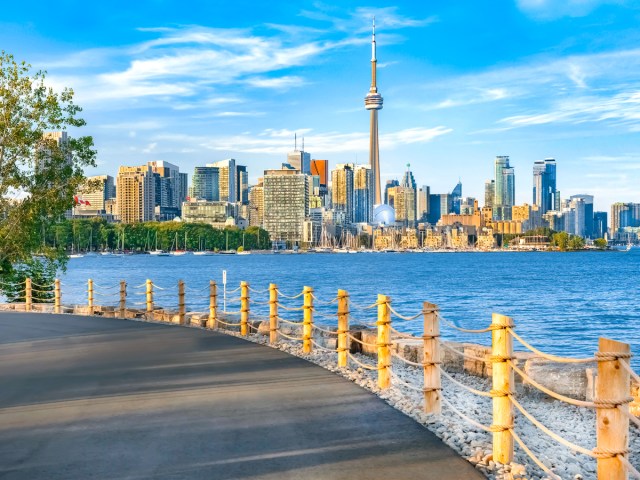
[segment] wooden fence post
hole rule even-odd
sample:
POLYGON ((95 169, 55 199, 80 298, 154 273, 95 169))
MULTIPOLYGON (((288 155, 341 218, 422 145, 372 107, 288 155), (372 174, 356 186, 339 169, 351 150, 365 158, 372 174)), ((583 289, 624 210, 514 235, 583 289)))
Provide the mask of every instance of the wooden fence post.
POLYGON ((248 323, 250 310, 249 303, 249 284, 245 281, 241 281, 241 321, 241 335, 246 336, 248 335, 248 323))
POLYGON ((424 323, 423 338, 423 360, 424 382, 424 409, 425 413, 437 414, 441 413, 441 382, 440 365, 441 361, 440 348, 440 331, 438 315, 438 306, 424 301, 423 306, 424 323))
POLYGON ((119 317, 123 320, 126 316, 126 281, 122 280, 120 282, 120 289, 119 312, 119 317))
POLYGON ((391 383, 391 364, 390 343, 391 337, 390 333, 391 319, 390 305, 391 299, 389 296, 378 294, 378 302, 377 337, 378 355, 378 387, 382 389, 386 389, 390 387, 391 383))
POLYGON ((304 297, 303 312, 303 353, 312 353, 312 345, 311 341, 312 337, 313 313, 313 288, 311 287, 305 286, 303 290, 304 292, 303 299, 304 297))
POLYGON ((185 301, 185 284, 183 280, 178 280, 178 306, 179 312, 178 316, 180 325, 185 325, 186 310, 185 301))
POLYGON ((492 374, 493 416, 493 457, 494 461, 509 465, 513 459, 513 440, 510 431, 513 427, 513 406, 508 395, 515 390, 514 375, 513 370, 508 363, 513 357, 513 339, 507 329, 514 327, 513 318, 498 314, 492 313, 492 374))
POLYGON ((94 313, 94 290, 93 281, 92 279, 88 279, 87 284, 87 291, 88 309, 89 315, 93 315, 94 313))
MULTIPOLYGON (((629 419, 623 411, 628 411, 628 404, 630 392, 630 374, 626 369, 621 367, 620 363, 629 361, 631 345, 604 338, 599 338, 598 362, 598 377, 595 400, 596 408, 597 445, 595 451, 605 453, 616 452, 628 458, 629 434, 629 419)), ((597 458, 597 480, 627 480, 626 467, 616 455, 612 455, 605 458, 597 458)))
POLYGON ((26 278, 25 281, 25 311, 32 311, 32 283, 31 278, 26 278))
POLYGON ((153 320, 153 311, 154 307, 153 298, 153 284, 151 280, 147 278, 146 283, 146 307, 147 319, 153 320))
POLYGON ((344 290, 338 290, 338 318, 337 341, 338 363, 338 367, 348 367, 348 342, 349 320, 349 298, 348 293, 344 290))
POLYGON ((55 279, 54 284, 54 313, 58 314, 61 313, 61 283, 59 279, 55 279))
POLYGON ((270 330, 269 341, 272 345, 276 343, 278 339, 277 331, 278 329, 278 293, 277 284, 271 283, 269 287, 269 318, 270 330))
POLYGON ((209 314, 208 323, 207 327, 211 329, 217 328, 217 286, 216 281, 210 280, 209 291, 209 314))

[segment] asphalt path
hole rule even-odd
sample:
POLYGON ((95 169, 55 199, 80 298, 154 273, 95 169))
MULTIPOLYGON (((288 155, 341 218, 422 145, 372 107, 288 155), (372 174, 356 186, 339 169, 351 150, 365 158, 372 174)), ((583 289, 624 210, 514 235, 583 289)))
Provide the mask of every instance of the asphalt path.
POLYGON ((485 478, 422 426, 350 381, 297 357, 224 334, 182 327, 96 317, 0 312, 0 479, 261 479, 412 479, 464 480, 485 478))

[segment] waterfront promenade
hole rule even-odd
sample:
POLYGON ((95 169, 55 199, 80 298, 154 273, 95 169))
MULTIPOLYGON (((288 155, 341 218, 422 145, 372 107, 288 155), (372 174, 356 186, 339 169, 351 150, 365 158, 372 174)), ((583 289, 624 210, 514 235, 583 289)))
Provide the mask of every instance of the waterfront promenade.
POLYGON ((334 479, 471 479, 484 477, 422 426, 355 384, 304 360, 279 351, 216 332, 108 318, 2 312, 0 322, 0 479, 67 479, 71 478, 168 479, 334 479))

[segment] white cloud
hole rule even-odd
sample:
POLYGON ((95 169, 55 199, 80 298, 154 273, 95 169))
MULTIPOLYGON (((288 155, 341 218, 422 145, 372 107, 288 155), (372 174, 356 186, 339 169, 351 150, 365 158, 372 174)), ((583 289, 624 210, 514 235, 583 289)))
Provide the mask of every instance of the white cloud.
POLYGON ((589 14, 597 8, 603 5, 626 5, 632 3, 628 0, 531 0, 516 0, 516 4, 525 14, 541 20, 553 20, 564 16, 577 17, 585 16, 589 14))

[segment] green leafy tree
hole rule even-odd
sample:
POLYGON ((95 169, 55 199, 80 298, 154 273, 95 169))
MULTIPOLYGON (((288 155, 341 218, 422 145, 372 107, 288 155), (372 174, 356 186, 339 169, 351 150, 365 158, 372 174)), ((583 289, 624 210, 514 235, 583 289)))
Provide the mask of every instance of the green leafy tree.
POLYGON ((564 232, 559 232, 552 235, 551 242, 552 245, 558 247, 558 249, 562 251, 566 251, 568 247, 569 243, 569 237, 568 233, 564 232))
POLYGON ((594 240, 594 244, 598 249, 603 250, 607 247, 608 243, 606 242, 608 241, 603 238, 599 238, 594 240))
POLYGON ((584 239, 582 237, 578 236, 572 236, 569 240, 568 245, 568 249, 571 250, 580 250, 584 249, 585 243, 584 239))
POLYGON ((60 234, 69 235, 52 226, 73 206, 74 194, 86 181, 83 172, 85 167, 96 164, 92 137, 57 136, 49 132, 66 132, 86 125, 78 115, 82 109, 73 102, 73 91, 67 88, 58 94, 45 84, 45 73, 40 71, 32 73, 30 65, 17 61, 3 50, 0 54, 0 277, 6 282, 19 273, 26 275, 41 273, 43 283, 51 283, 45 278, 57 269, 65 266, 67 237, 61 245, 60 234), (54 243, 46 242, 53 235, 54 243))

